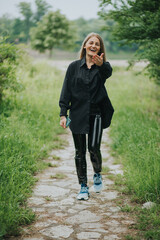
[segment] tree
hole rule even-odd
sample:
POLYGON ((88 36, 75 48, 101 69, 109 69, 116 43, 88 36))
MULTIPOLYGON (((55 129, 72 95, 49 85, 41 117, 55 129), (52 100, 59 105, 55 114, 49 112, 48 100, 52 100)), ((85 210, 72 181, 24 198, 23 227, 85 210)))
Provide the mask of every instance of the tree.
POLYGON ((11 41, 18 42, 25 42, 27 39, 24 29, 24 21, 20 20, 22 19, 16 18, 13 21, 13 25, 11 35, 10 34, 11 41))
POLYGON ((130 52, 135 50, 136 46, 120 46, 119 42, 113 40, 112 31, 114 24, 115 26, 115 21, 111 20, 112 19, 105 20, 101 18, 95 19, 91 19, 87 20, 81 17, 73 21, 75 25, 77 30, 78 40, 76 41, 76 45, 77 45, 75 49, 77 51, 79 50, 84 39, 90 32, 95 32, 101 35, 104 41, 104 44, 106 48, 107 52, 118 53, 116 52, 123 51, 130 52))
POLYGON ((28 39, 26 37, 25 30, 24 21, 18 18, 12 19, 7 15, 3 15, 0 19, 0 35, 4 37, 7 36, 6 41, 9 42, 24 42, 28 39))
POLYGON ((11 34, 12 30, 13 20, 9 18, 9 15, 8 14, 4 14, 0 19, 0 35, 3 36, 7 36, 11 34))
POLYGON ((29 39, 29 32, 32 25, 33 27, 32 16, 33 18, 33 13, 31 9, 31 4, 26 2, 20 2, 18 6, 20 10, 20 12, 24 18, 24 31, 26 36, 27 42, 29 39))
POLYGON ((115 1, 109 0, 100 0, 100 15, 105 19, 111 18, 116 21, 116 25, 114 26, 113 33, 115 40, 123 40, 123 43, 126 44, 137 43, 139 46, 138 55, 139 53, 139 59, 146 59, 150 62, 147 67, 149 72, 150 77, 155 79, 156 81, 160 83, 160 23, 160 1, 158 0, 113 0, 115 1), (110 4, 112 8, 107 9, 110 4))
POLYGON ((38 22, 37 27, 32 28, 31 31, 31 44, 33 48, 40 51, 40 52, 44 52, 45 50, 49 50, 50 52, 50 56, 51 56, 53 48, 60 47, 64 48, 71 47, 75 44, 73 43, 74 35, 74 30, 71 25, 69 21, 65 16, 66 15, 61 14, 59 10, 58 10, 54 12, 49 12, 48 14, 43 17, 42 21, 38 22))
POLYGON ((2 38, 1 36, 0 41, 0 105, 2 101, 4 96, 4 90, 8 89, 13 91, 17 91, 21 89, 22 85, 17 81, 16 76, 16 67, 18 63, 18 50, 16 46, 12 44, 6 42, 6 38, 2 38))
POLYGON ((44 0, 35 0, 35 3, 37 8, 34 18, 36 22, 39 22, 42 18, 48 11, 49 7, 50 8, 52 7, 44 0))

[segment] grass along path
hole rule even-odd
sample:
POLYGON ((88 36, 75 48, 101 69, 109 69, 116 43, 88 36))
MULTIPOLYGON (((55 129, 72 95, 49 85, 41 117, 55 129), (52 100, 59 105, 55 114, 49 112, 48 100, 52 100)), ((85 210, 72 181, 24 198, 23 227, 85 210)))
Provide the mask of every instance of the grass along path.
POLYGON ((146 239, 152 239, 156 240, 160 239, 160 220, 159 216, 160 212, 160 161, 160 150, 159 145, 160 139, 159 130, 159 110, 160 108, 159 103, 160 95, 159 97, 160 88, 147 78, 147 76, 139 73, 140 68, 136 68, 132 71, 127 72, 124 68, 115 67, 112 81, 108 81, 108 85, 109 93, 112 97, 112 101, 115 108, 115 112, 111 128, 110 135, 112 142, 111 146, 114 157, 117 163, 121 163, 124 168, 124 182, 126 185, 124 192, 130 195, 131 200, 135 203, 142 204, 150 201, 157 204, 150 210, 132 208, 128 207, 125 211, 131 211, 138 215, 138 223, 137 227, 140 231, 140 240, 142 236, 146 239))
POLYGON ((34 213, 27 207, 26 202, 27 197, 29 197, 36 180, 34 176, 38 171, 46 167, 46 163, 41 160, 47 156, 49 150, 55 148, 60 148, 62 144, 58 134, 62 131, 59 125, 59 114, 58 99, 63 77, 60 72, 44 63, 33 65, 27 60, 19 66, 18 76, 24 86, 24 90, 14 96, 6 92, 7 96, 0 108, 1 115, 0 122, 0 194, 0 238, 7 234, 17 234, 19 230, 19 225, 30 223, 35 217, 34 213))

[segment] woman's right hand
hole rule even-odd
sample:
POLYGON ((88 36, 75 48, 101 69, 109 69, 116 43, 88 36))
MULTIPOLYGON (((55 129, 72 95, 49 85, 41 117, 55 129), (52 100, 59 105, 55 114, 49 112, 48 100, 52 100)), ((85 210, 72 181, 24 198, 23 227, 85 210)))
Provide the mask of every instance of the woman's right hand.
POLYGON ((63 126, 61 127, 66 128, 66 117, 65 116, 61 116, 60 121, 60 126, 63 126))

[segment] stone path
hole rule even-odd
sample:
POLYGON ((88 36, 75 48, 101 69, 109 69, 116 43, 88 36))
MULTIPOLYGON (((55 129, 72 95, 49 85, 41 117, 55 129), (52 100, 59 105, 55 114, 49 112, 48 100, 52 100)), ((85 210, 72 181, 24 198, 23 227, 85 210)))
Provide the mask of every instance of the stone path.
POLYGON ((46 161, 51 163, 52 167, 47 168, 44 172, 37 175, 39 180, 34 189, 32 197, 28 200, 28 204, 36 214, 37 218, 33 224, 24 228, 24 232, 22 236, 11 239, 22 240, 63 240, 61 239, 78 240, 92 239, 101 240, 107 240, 126 239, 125 235, 132 233, 134 229, 130 229, 134 222, 127 213, 122 212, 120 208, 117 204, 117 200, 121 198, 121 193, 115 190, 114 181, 108 178, 108 175, 123 174, 120 164, 114 164, 114 160, 109 153, 109 149, 105 143, 109 143, 108 130, 103 131, 102 146, 103 167, 108 167, 109 169, 108 173, 103 176, 104 188, 101 193, 94 193, 92 189, 93 169, 88 155, 87 153, 88 174, 90 193, 90 197, 88 201, 78 201, 76 198, 80 188, 75 169, 73 140, 69 129, 67 129, 62 137, 65 141, 68 140, 68 145, 63 149, 50 151, 50 155, 46 161))

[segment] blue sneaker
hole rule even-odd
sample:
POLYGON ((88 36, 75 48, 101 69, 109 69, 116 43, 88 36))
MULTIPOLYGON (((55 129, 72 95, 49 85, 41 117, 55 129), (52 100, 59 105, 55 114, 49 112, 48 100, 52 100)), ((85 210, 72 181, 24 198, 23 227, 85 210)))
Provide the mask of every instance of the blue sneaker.
POLYGON ((88 200, 89 198, 89 186, 88 188, 85 184, 81 184, 81 189, 77 196, 77 199, 80 200, 88 200))
POLYGON ((102 178, 101 174, 97 173, 95 173, 93 177, 94 182, 93 189, 94 187, 94 192, 99 193, 102 189, 103 187, 102 178))

